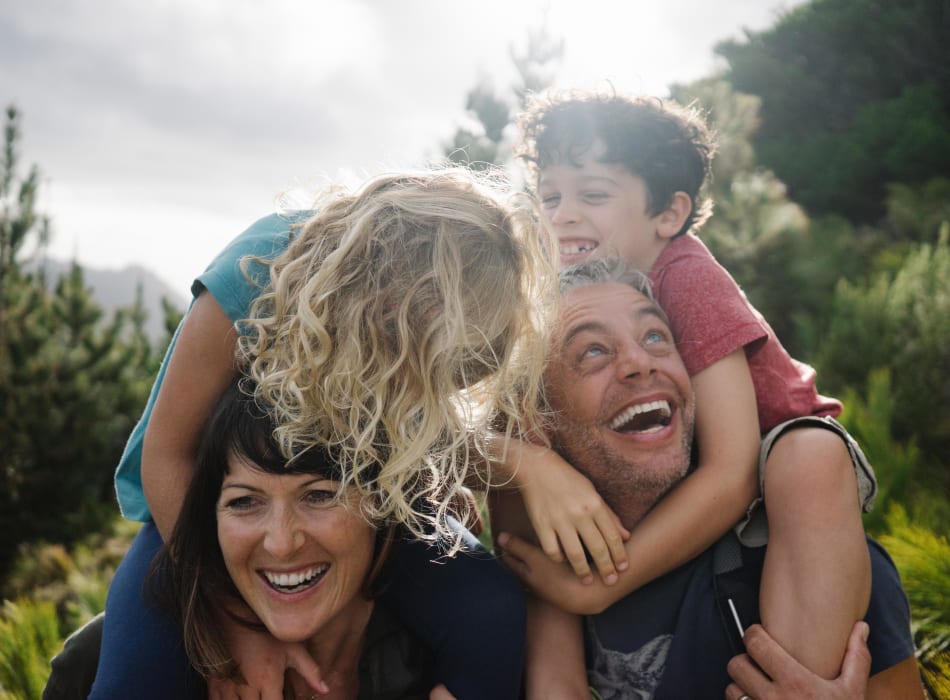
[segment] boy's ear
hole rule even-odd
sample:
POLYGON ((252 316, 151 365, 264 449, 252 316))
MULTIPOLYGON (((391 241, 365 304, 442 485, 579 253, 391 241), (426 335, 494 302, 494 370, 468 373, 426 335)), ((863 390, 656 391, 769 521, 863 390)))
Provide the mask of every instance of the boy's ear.
POLYGON ((692 201, 688 194, 682 191, 678 191, 673 194, 672 201, 669 207, 658 216, 658 221, 657 234, 662 238, 671 238, 679 232, 692 210, 692 201))

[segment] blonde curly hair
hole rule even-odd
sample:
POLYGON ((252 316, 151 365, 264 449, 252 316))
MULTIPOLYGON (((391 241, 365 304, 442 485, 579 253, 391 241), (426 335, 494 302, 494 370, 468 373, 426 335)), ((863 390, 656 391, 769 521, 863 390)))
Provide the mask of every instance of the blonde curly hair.
POLYGON ((375 522, 401 522, 415 537, 447 541, 453 550, 460 542, 446 524, 445 515, 468 516, 449 505, 469 502, 454 497, 473 473, 473 463, 488 464, 489 430, 503 425, 509 436, 539 422, 538 409, 550 305, 556 297, 553 246, 535 222, 525 197, 511 193, 496 175, 477 175, 465 169, 443 169, 375 177, 354 193, 330 190, 316 202, 315 215, 296 229, 287 250, 271 261, 253 259, 268 266, 270 283, 242 324, 242 347, 260 399, 273 406, 277 425, 275 437, 288 459, 316 445, 330 450, 342 468, 341 490, 354 485, 375 504, 367 516, 375 522))

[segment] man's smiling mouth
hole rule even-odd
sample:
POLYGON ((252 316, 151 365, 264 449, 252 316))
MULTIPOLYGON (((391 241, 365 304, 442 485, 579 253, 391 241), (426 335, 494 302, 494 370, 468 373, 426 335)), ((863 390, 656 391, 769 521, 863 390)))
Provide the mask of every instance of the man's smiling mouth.
POLYGON ((624 433, 647 433, 656 432, 671 424, 672 411, 668 401, 665 399, 633 405, 625 409, 612 419, 608 425, 611 430, 624 433))

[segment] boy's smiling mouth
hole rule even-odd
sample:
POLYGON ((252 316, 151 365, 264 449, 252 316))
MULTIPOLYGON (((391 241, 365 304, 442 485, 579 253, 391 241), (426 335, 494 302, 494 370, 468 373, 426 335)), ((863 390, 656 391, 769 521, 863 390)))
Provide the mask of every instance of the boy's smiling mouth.
POLYGON ((579 261, 594 251, 599 245, 596 241, 588 239, 563 239, 559 241, 559 253, 562 261, 579 261))

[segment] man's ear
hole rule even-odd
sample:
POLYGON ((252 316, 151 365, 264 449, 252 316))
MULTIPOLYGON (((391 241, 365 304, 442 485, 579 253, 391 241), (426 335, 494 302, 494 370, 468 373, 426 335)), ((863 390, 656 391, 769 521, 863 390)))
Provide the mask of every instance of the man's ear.
POLYGON ((662 238, 669 239, 676 235, 681 229, 684 223, 692 210, 692 201, 688 194, 682 191, 678 191, 673 194, 670 206, 657 217, 657 234, 662 238))

